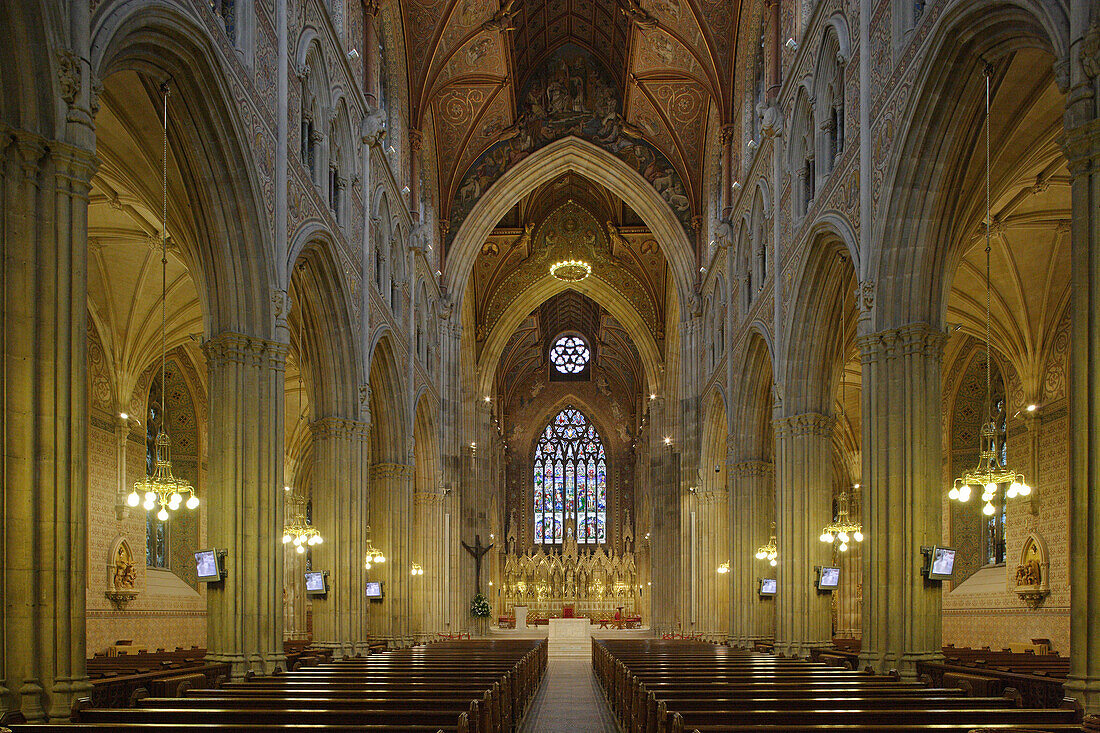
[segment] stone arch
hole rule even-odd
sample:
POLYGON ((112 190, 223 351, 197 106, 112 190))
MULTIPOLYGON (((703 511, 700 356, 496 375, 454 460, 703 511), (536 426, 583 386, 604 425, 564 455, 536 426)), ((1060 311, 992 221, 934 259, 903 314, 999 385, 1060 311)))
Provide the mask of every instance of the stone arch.
POLYGON ((741 351, 739 362, 735 367, 735 374, 739 375, 730 396, 734 407, 730 410, 731 434, 737 445, 738 459, 771 460, 774 454, 773 412, 774 408, 773 357, 770 336, 761 324, 754 323, 741 351))
POLYGON ((92 74, 104 80, 117 71, 132 70, 153 82, 169 77, 172 82, 169 143, 195 214, 197 241, 193 273, 208 316, 207 330, 211 335, 226 330, 269 338, 273 332, 272 301, 274 274, 270 243, 266 239, 271 214, 267 206, 272 200, 257 177, 260 169, 245 141, 254 138, 244 121, 250 111, 237 104, 215 60, 219 53, 203 24, 173 4, 158 2, 143 4, 120 4, 98 22, 92 33, 92 74))
POLYGON ((891 292, 891 298, 877 298, 873 320, 875 331, 921 321, 938 327, 942 319, 958 247, 960 208, 958 193, 960 166, 980 144, 983 114, 979 100, 983 98, 982 58, 994 62, 1015 50, 1040 49, 1056 60, 1068 54, 1069 22, 1060 4, 1033 1, 976 0, 957 4, 939 17, 930 39, 927 60, 912 87, 907 105, 887 121, 887 129, 896 128, 893 140, 886 140, 892 153, 879 190, 887 192, 869 241, 877 243, 866 259, 865 279, 873 280, 879 293, 891 292), (944 68, 954 69, 952 74, 942 74, 944 68))
POLYGON ((397 353, 393 341, 396 336, 387 329, 379 334, 372 348, 369 364, 371 443, 371 464, 385 463, 405 465, 409 459, 408 448, 409 444, 406 394, 405 387, 398 364, 397 353))
POLYGON ((359 156, 354 137, 346 98, 342 96, 334 102, 329 135, 329 171, 327 185, 328 198, 327 203, 341 229, 350 233, 351 217, 351 182, 357 173, 359 156))
POLYGON ((414 453, 413 457, 414 473, 414 490, 419 493, 435 492, 438 487, 439 461, 438 434, 436 416, 436 406, 431 394, 426 388, 422 388, 417 396, 414 417, 413 437, 414 453))
POLYGON ((720 384, 715 384, 703 397, 704 411, 700 460, 701 483, 705 490, 719 490, 725 488, 727 471, 726 465, 729 430, 729 422, 726 396, 720 384))
POLYGON ((750 297, 750 303, 755 300, 755 294, 762 288, 770 270, 771 251, 768 245, 770 240, 769 233, 766 227, 767 213, 770 209, 770 191, 763 182, 756 187, 749 216, 749 223, 751 230, 750 236, 752 248, 752 269, 753 293, 750 297))
POLYGON ((637 348, 645 368, 648 392, 658 392, 662 370, 661 354, 653 335, 638 313, 622 295, 598 278, 590 277, 578 282, 565 283, 547 274, 516 297, 499 319, 485 340, 477 367, 478 394, 492 394, 494 375, 500 358, 511 336, 531 311, 558 293, 572 288, 590 298, 604 308, 622 324, 637 348))
MULTIPOLYGON (((836 28, 832 23, 826 25, 821 42, 813 81, 814 115, 814 126, 818 133, 816 137, 816 151, 818 187, 822 187, 838 162, 844 150, 846 112, 844 66, 847 55, 841 51, 841 45, 836 28)), ((839 22, 844 27, 842 15, 839 22)))
POLYGON ((821 224, 812 235, 807 253, 795 275, 789 322, 783 345, 785 372, 783 376, 783 398, 786 413, 791 415, 811 411, 828 414, 833 404, 832 396, 855 335, 856 317, 854 296, 855 272, 851 255, 852 248, 837 230, 821 224))
POLYGON ((624 201, 638 214, 661 243, 681 300, 687 303, 695 280, 695 247, 669 205, 642 176, 614 155, 593 144, 575 137, 566 137, 542 147, 513 166, 491 186, 466 217, 457 232, 444 266, 444 281, 459 298, 482 245, 494 227, 524 195, 570 170, 602 185, 624 201))
POLYGON ((814 115, 810 99, 810 92, 805 85, 800 85, 793 107, 790 123, 787 167, 791 177, 790 212, 791 220, 796 224, 806 216, 816 197, 817 178, 816 143, 817 137, 815 133, 814 115))
POLYGON ((293 258, 290 273, 290 292, 292 303, 289 319, 292 345, 299 355, 300 363, 310 384, 310 399, 314 420, 326 417, 358 418, 358 386, 363 370, 359 362, 359 349, 355 339, 354 313, 350 293, 334 242, 318 225, 302 229, 292 243, 293 258))

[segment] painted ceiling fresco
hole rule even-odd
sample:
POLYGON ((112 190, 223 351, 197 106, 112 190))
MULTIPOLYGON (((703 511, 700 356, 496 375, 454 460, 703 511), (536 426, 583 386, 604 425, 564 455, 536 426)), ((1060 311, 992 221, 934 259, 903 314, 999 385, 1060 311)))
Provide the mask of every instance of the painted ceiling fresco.
POLYGON ((434 137, 446 240, 453 236, 476 198, 515 162, 548 142, 572 134, 608 149, 641 173, 668 202, 687 229, 700 212, 705 140, 710 118, 728 119, 732 104, 734 55, 740 0, 501 0, 401 0, 411 98, 411 127, 434 137))

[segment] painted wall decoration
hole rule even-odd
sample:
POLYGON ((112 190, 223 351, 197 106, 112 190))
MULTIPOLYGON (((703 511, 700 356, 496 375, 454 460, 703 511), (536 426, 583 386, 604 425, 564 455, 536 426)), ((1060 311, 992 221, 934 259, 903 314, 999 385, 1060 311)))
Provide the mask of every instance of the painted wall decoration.
POLYGON ((493 145, 476 159, 456 187, 449 214, 448 244, 479 199, 506 170, 546 144, 571 135, 595 144, 614 154, 643 176, 668 203, 686 230, 690 233, 692 212, 688 194, 680 174, 664 155, 642 138, 639 131, 631 127, 622 116, 622 91, 602 63, 587 51, 575 45, 565 44, 556 51, 530 75, 519 96, 520 113, 516 123, 503 133, 506 137, 493 145))

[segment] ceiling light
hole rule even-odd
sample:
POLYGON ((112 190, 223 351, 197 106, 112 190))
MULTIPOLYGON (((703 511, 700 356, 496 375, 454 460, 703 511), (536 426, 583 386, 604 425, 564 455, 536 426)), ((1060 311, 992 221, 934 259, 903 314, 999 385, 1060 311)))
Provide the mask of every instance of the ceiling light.
POLYGON ((585 261, 573 259, 556 262, 550 268, 550 274, 561 281, 568 282, 578 282, 584 279, 590 275, 592 270, 591 266, 585 261))
MULTIPOLYGON (((969 500, 972 486, 983 488, 984 514, 990 517, 995 511, 992 501, 1000 484, 1010 483, 1006 494, 1008 498, 1030 495, 1031 489, 1024 480, 1024 476, 1011 469, 1001 457, 1001 444, 1007 437, 992 414, 993 403, 991 377, 991 228, 992 222, 990 188, 990 133, 991 67, 987 65, 985 71, 985 154, 985 291, 985 360, 986 364, 985 421, 980 430, 979 455, 976 466, 955 479, 952 487, 948 494, 950 499, 965 502, 969 500)), ((1031 413, 1033 405, 1029 405, 1027 409, 1031 413)))
POLYGON ((161 241, 162 289, 160 301, 161 309, 160 424, 155 440, 155 459, 153 473, 138 480, 127 497, 127 505, 133 507, 138 505, 141 495, 145 496, 144 507, 148 513, 157 503, 161 507, 156 516, 162 522, 169 520, 168 510, 176 511, 183 500, 183 494, 189 497, 186 503, 187 509, 194 509, 199 503, 194 488, 187 480, 173 476, 170 456, 171 450, 170 440, 164 428, 166 421, 166 404, 165 399, 168 388, 166 381, 166 276, 167 254, 167 139, 169 86, 165 81, 160 88, 163 99, 163 122, 162 139, 164 154, 162 161, 162 198, 161 241))

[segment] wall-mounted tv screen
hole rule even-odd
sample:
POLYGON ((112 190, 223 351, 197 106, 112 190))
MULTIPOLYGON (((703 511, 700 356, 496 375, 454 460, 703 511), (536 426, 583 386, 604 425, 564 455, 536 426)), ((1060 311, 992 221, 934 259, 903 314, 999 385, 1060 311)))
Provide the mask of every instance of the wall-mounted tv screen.
POLYGON ((956 551, 954 548, 934 546, 931 551, 928 571, 927 576, 930 580, 952 580, 956 551))
POLYGON ((773 578, 761 578, 759 591, 760 595, 769 596, 775 595, 777 590, 777 579, 773 578))
POLYGON ((369 581, 365 583, 366 595, 367 598, 376 599, 381 599, 383 596, 382 585, 380 581, 369 581))
POLYGON ((216 582, 222 580, 222 571, 219 553, 216 549, 198 551, 194 553, 196 562, 197 580, 204 582, 216 582))
POLYGON ((840 567, 821 567, 818 583, 818 589, 834 589, 838 587, 840 578, 840 567))
POLYGON ((323 595, 327 592, 325 580, 325 574, 316 570, 315 572, 305 572, 305 586, 307 595, 323 595))

